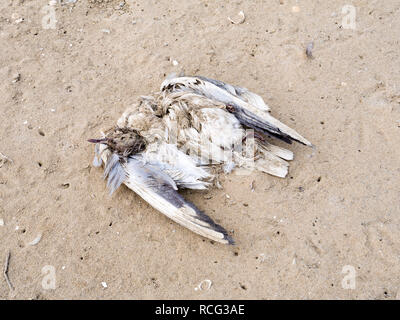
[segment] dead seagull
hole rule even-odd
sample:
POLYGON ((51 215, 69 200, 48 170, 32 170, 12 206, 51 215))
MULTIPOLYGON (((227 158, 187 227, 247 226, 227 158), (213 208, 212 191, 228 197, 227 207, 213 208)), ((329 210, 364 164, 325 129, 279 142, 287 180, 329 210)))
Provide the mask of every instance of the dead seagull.
POLYGON ((96 144, 93 166, 101 166, 104 162, 104 178, 108 178, 107 185, 111 194, 123 183, 156 209, 181 225, 202 236, 224 244, 235 244, 224 228, 217 224, 208 216, 186 200, 177 192, 178 188, 206 189, 216 182, 219 173, 223 171, 227 173, 237 168, 254 169, 279 177, 285 177, 288 171, 288 160, 293 160, 293 152, 271 144, 266 139, 271 136, 289 143, 296 141, 308 146, 313 145, 296 132, 270 115, 270 109, 261 97, 244 88, 200 76, 171 76, 162 83, 160 91, 151 96, 142 96, 137 103, 125 111, 115 127, 105 132, 102 138, 87 140, 96 144))

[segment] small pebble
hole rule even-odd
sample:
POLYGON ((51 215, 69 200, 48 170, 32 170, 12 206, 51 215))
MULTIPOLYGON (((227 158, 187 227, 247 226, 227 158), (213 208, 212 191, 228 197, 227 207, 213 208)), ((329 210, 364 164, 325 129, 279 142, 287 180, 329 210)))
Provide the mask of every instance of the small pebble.
POLYGON ((179 64, 178 61, 174 60, 173 59, 172 63, 175 67, 176 66, 179 64))
POLYGON ((0 226, 4 226, 4 220, 2 219, 0 219, 0 226))
POLYGON ((311 42, 307 45, 306 49, 306 53, 307 57, 311 59, 312 57, 313 59, 312 49, 313 51, 314 44, 315 43, 311 42))
POLYGON ((20 81, 21 77, 20 73, 17 73, 13 76, 12 83, 16 83, 16 82, 20 81))
POLYGON ((240 19, 237 21, 232 20, 229 16, 228 19, 232 24, 240 24, 244 23, 246 18, 244 12, 242 11, 240 11, 238 15, 239 15, 240 19))
POLYGON ((102 288, 107 288, 108 287, 106 282, 101 282, 101 285, 104 287, 102 288))
POLYGON ((42 237, 42 234, 39 234, 35 239, 28 243, 28 245, 33 246, 39 243, 42 237))
POLYGON ((292 8, 292 12, 297 13, 301 10, 300 9, 298 6, 293 6, 292 8))
POLYGON ((110 30, 108 29, 102 29, 101 31, 104 33, 110 34, 110 30))

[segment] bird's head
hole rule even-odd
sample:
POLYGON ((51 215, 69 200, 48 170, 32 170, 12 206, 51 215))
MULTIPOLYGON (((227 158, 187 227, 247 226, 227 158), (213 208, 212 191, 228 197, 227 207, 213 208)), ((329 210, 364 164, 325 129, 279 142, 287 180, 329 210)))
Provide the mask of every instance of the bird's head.
POLYGON ((89 139, 88 142, 94 143, 98 143, 106 145, 110 151, 124 157, 138 153, 144 150, 146 146, 146 142, 144 138, 135 130, 124 128, 116 127, 111 129, 106 132, 104 137, 99 139, 89 139))

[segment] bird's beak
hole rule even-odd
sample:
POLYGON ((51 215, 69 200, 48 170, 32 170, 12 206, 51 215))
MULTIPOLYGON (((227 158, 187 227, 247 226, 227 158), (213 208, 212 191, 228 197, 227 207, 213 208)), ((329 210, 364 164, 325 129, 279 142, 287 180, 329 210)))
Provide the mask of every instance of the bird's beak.
POLYGON ((102 143, 107 141, 107 138, 103 138, 101 139, 88 139, 87 141, 91 143, 102 143))

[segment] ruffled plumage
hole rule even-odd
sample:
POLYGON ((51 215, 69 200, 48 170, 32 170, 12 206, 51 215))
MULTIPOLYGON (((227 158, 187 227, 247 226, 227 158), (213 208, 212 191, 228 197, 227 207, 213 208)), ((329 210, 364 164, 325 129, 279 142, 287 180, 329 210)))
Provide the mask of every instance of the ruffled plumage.
POLYGON ((126 110, 118 121, 115 131, 122 130, 138 133, 145 143, 144 150, 133 154, 116 152, 115 141, 111 144, 106 138, 96 145, 95 165, 105 164, 104 176, 108 179, 107 185, 111 194, 123 183, 138 194, 152 206, 176 222, 205 237, 223 243, 233 243, 227 231, 177 193, 178 188, 205 189, 211 185, 220 169, 229 172, 238 167, 257 170, 280 177, 285 177, 288 171, 289 161, 293 159, 293 152, 272 144, 266 140, 268 136, 273 136, 289 143, 296 141, 309 146, 313 144, 269 114, 270 109, 261 97, 244 88, 230 85, 223 82, 198 76, 200 77, 169 77, 162 84, 159 92, 151 96, 142 96, 136 104, 126 110))

